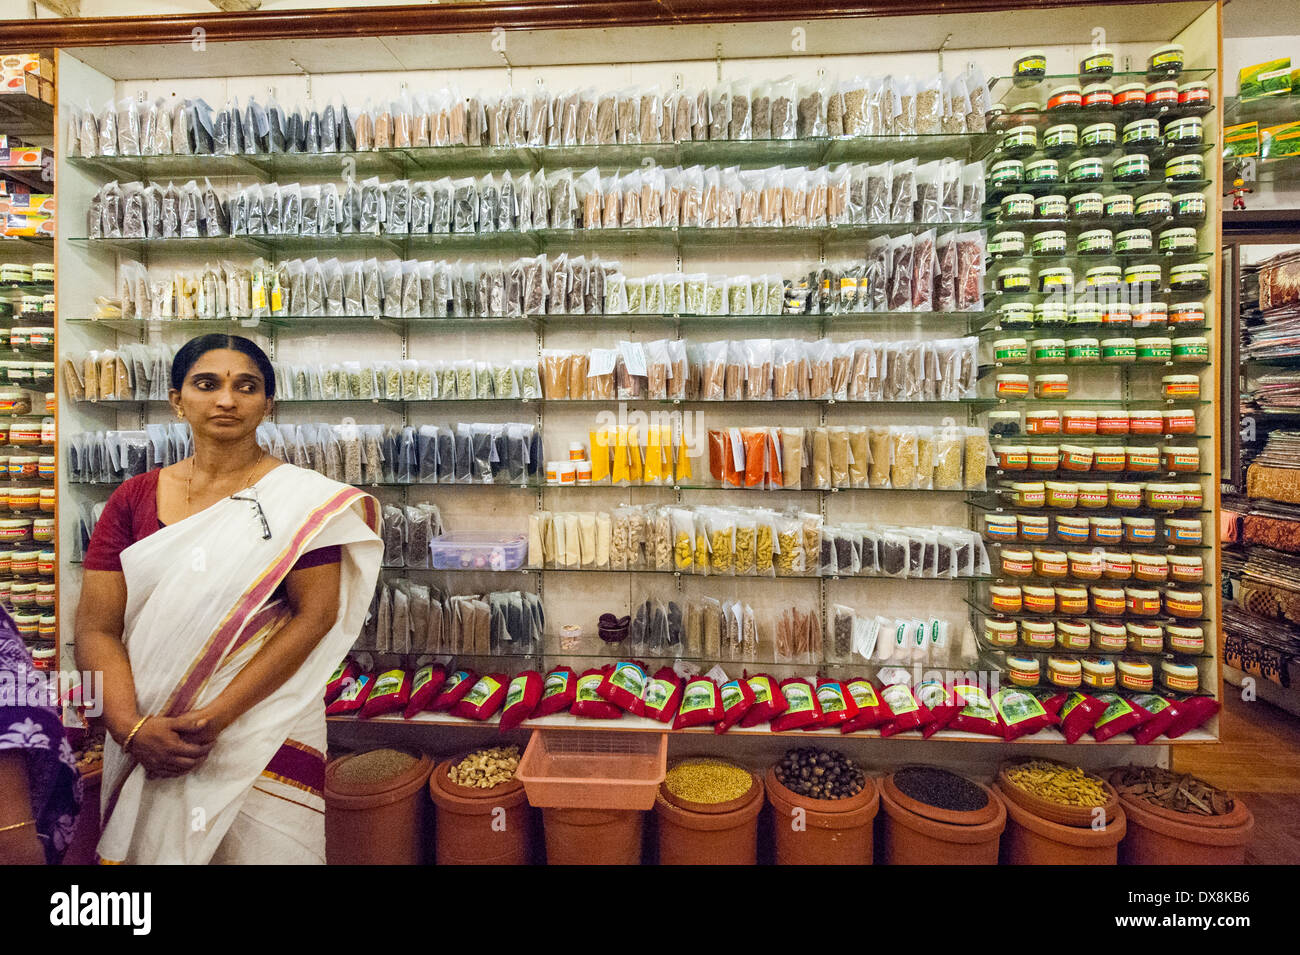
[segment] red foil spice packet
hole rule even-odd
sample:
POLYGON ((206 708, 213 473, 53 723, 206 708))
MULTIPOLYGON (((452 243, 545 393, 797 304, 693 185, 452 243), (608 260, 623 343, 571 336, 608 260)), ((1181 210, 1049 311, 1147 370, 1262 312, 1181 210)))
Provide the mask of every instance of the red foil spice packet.
POLYGON ((327 682, 325 693, 325 701, 327 705, 335 700, 346 687, 360 675, 360 668, 354 660, 348 657, 341 662, 327 682))
POLYGON ((873 684, 867 678, 856 678, 846 683, 846 687, 858 707, 857 715, 840 725, 841 733, 849 733, 877 726, 891 719, 888 707, 879 697, 873 684))
POLYGON ((932 720, 923 727, 923 738, 928 739, 935 733, 947 727, 955 717, 959 708, 959 703, 949 687, 937 681, 927 681, 918 685, 915 694, 918 700, 931 710, 932 720))
POLYGON ((644 692, 647 678, 645 665, 634 661, 620 661, 611 668, 598 688, 599 695, 607 701, 634 715, 641 715, 642 711, 641 699, 644 692))
POLYGON ((880 726, 881 735, 886 738, 906 731, 923 727, 933 720, 933 715, 927 706, 919 701, 911 689, 905 684, 901 683, 883 687, 880 692, 880 697, 890 710, 890 719, 880 726))
POLYGON ((1134 729, 1152 718, 1152 714, 1133 700, 1127 700, 1114 692, 1097 694, 1097 699, 1106 704, 1106 709, 1091 730, 1092 736, 1099 742, 1103 742, 1120 733, 1134 729))
POLYGON ((1106 708, 1106 704, 1092 696, 1078 691, 1058 693, 1043 703, 1044 709, 1058 717, 1062 733, 1067 743, 1073 743, 1093 727, 1106 708))
POLYGON ((739 721, 754 704, 754 695, 747 680, 737 679, 724 684, 720 689, 722 712, 721 718, 714 726, 715 734, 722 734, 739 721))
POLYGON ((1152 715, 1151 719, 1132 730, 1132 735, 1138 744, 1147 745, 1166 732, 1177 712, 1173 709, 1173 701, 1156 694, 1135 694, 1131 699, 1152 715))
POLYGON ((1164 734, 1170 739, 1176 739, 1188 732, 1203 725, 1220 710, 1220 703, 1211 697, 1202 695, 1176 701, 1171 708, 1174 712, 1171 721, 1164 734))
POLYGON ((405 719, 409 719, 426 709, 441 689, 446 679, 445 669, 437 664, 427 664, 419 669, 413 678, 411 696, 403 714, 405 719))
POLYGON ((772 720, 772 732, 782 732, 801 728, 819 722, 822 716, 816 693, 811 683, 801 678, 790 678, 780 682, 779 689, 786 704, 784 713, 772 720))
POLYGON ((345 715, 359 712, 365 704, 367 695, 374 681, 373 674, 366 673, 358 676, 352 683, 345 686, 337 698, 326 707, 326 715, 345 715))
POLYGON ((493 673, 480 678, 469 691, 454 707, 452 711, 456 716, 479 721, 485 720, 494 715, 501 706, 505 698, 507 689, 507 679, 504 673, 493 673))
POLYGON ((953 694, 959 704, 956 712, 947 729, 969 732, 1001 738, 1002 733, 994 706, 986 691, 980 686, 973 684, 957 684, 952 687, 953 694))
POLYGON ((706 676, 697 676, 689 680, 685 685, 680 706, 672 727, 676 730, 696 726, 716 723, 722 716, 721 700, 717 685, 713 680, 706 676))
POLYGON ((680 704, 684 686, 682 680, 671 667, 661 667, 646 683, 645 690, 640 706, 642 715, 663 723, 668 723, 674 720, 680 704))
POLYGON ((442 687, 428 708, 432 711, 437 712, 449 710, 467 694, 477 681, 477 675, 473 670, 459 669, 449 674, 442 687))
POLYGON ((511 680, 507 689, 504 705, 499 723, 500 730, 504 732, 515 728, 532 715, 540 700, 542 692, 542 676, 534 670, 526 670, 519 673, 511 680))
POLYGON ((776 681, 769 674, 759 674, 744 678, 749 686, 754 698, 753 704, 741 720, 741 726, 747 728, 753 727, 769 721, 786 711, 788 705, 776 681))
POLYGON ((409 674, 400 667, 385 672, 375 680, 359 716, 364 720, 404 708, 409 701, 411 686, 411 679, 409 674))
POLYGON ((1014 687, 1003 687, 993 697, 992 702, 998 715, 1003 738, 1008 742, 1055 724, 1056 718, 1046 711, 1039 698, 1025 689, 1014 687))
POLYGON ((570 711, 573 715, 596 719, 619 719, 623 712, 619 707, 605 700, 599 693, 600 685, 612 669, 612 665, 598 669, 588 669, 576 680, 575 699, 570 711))
POLYGON ((836 728, 856 717, 858 710, 857 703, 842 682, 837 680, 820 679, 816 690, 819 706, 823 715, 816 725, 805 726, 805 729, 822 728, 836 728))
POLYGON ((531 718, 540 718, 570 708, 575 701, 577 676, 576 672, 568 666, 561 666, 550 671, 543 680, 542 696, 531 718))

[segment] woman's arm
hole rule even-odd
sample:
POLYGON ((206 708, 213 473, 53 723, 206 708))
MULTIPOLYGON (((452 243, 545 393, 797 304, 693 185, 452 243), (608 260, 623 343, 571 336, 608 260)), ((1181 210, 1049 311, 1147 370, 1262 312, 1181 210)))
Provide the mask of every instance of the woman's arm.
POLYGON ((285 577, 285 589, 292 616, 288 622, 272 636, 220 695, 206 706, 187 715, 206 722, 197 732, 186 733, 185 738, 200 742, 213 742, 222 730, 285 683, 300 667, 338 618, 341 563, 336 562, 292 571, 285 577))
MULTIPOLYGON (((129 659, 121 641, 126 600, 126 585, 122 572, 88 570, 84 573, 76 620, 74 654, 79 670, 103 673, 103 718, 107 730, 121 746, 143 715, 138 710, 133 676, 129 659)), ((206 755, 210 745, 180 738, 178 731, 195 729, 195 721, 187 714, 178 718, 151 716, 141 725, 133 738, 130 751, 145 767, 150 776, 171 776, 189 771, 206 755)))
POLYGON ((0 750, 0 831, 0 866, 17 865, 43 865, 46 860, 34 822, 29 787, 26 756, 19 750, 0 750), (16 824, 17 828, 5 829, 16 824))

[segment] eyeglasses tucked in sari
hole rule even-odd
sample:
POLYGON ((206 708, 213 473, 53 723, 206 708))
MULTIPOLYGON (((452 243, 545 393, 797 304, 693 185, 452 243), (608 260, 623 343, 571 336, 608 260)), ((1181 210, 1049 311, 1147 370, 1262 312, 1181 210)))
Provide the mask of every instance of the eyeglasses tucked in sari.
POLYGON ((231 495, 232 500, 248 502, 253 505, 253 510, 262 525, 262 540, 268 540, 272 538, 271 529, 257 495, 256 486, 252 486, 237 494, 231 495))

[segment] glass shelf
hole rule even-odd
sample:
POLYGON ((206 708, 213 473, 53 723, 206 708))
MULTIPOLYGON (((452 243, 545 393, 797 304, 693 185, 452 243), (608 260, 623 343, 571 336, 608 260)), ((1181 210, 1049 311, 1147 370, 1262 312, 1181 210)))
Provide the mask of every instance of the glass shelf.
MULTIPOLYGON (((1108 77, 1089 78, 1078 73, 1050 74, 1034 80, 1018 80, 1012 76, 991 76, 988 81, 992 102, 1000 101, 1010 94, 1020 102, 1037 98, 1043 99, 1060 85, 1086 85, 1096 82, 1105 82, 1117 87, 1128 83, 1165 81, 1163 77, 1153 81, 1145 70, 1132 71, 1115 71, 1108 77)), ((1184 69, 1174 80, 1180 84, 1195 81, 1207 81, 1216 74, 1214 68, 1200 69, 1184 69)))
POLYGON ((1259 122, 1261 128, 1300 120, 1300 96, 1292 95, 1274 95, 1243 102, 1239 96, 1224 96, 1223 125, 1226 127, 1251 122, 1259 122))
POLYGON ((1035 195, 1059 194, 1069 196, 1086 192, 1097 192, 1103 195, 1132 194, 1136 197, 1155 191, 1167 191, 1172 193, 1189 192, 1202 192, 1214 183, 1210 179, 1151 179, 1134 181, 1067 182, 1039 183, 1021 183, 997 187, 989 186, 986 193, 988 197, 997 197, 1020 193, 1035 195))
POLYGON ((35 236, 0 236, 0 247, 6 243, 19 244, 44 248, 51 256, 53 252, 53 236, 47 235, 39 235, 35 236))
POLYGON ((971 497, 965 503, 982 511, 997 512, 1012 512, 1017 514, 1038 515, 1084 516, 1133 517, 1156 517, 1174 519, 1181 519, 1196 515, 1201 515, 1213 513, 1210 508, 1166 510, 1145 507, 1131 508, 1106 507, 1102 508, 1077 508, 1022 507, 971 497))
POLYGON ((1171 215, 1158 218, 1139 218, 1135 215, 1127 217, 1111 217, 1048 219, 1035 218, 1025 219, 1006 219, 993 215, 987 227, 997 230, 1011 229, 1021 231, 1045 229, 1065 231, 1070 234, 1099 229, 1109 229, 1115 232, 1130 228, 1148 228, 1155 234, 1166 227, 1184 227, 1200 229, 1205 225, 1204 221, 1199 222, 1188 219, 1181 219, 1171 215))
POLYGON ((1143 616, 1127 614, 1066 614, 1004 613, 970 599, 964 602, 973 610, 987 618, 1021 622, 1092 621, 1101 621, 1115 623, 1157 623, 1179 625, 1201 622, 1212 622, 1212 618, 1204 615, 1193 617, 1178 617, 1166 613, 1143 616))
MULTIPOLYGON (((991 472, 1000 478, 1011 480, 1061 480, 1076 483, 1086 483, 1090 482, 1103 483, 1112 479, 1117 482, 1135 482, 1150 481, 1177 482, 1181 479, 1201 478, 1212 476, 1210 472, 1134 471, 1119 471, 1101 472, 1094 470, 1082 471, 1058 469, 1047 471, 1029 469, 1019 470, 1005 470, 998 468, 991 468, 991 472)), ((1069 439, 1062 442, 1068 444, 1069 439)), ((992 493, 1000 493, 995 489, 992 493)))
MULTIPOLYGON (((997 362, 981 365, 978 371, 979 377, 983 378, 995 372, 1012 373, 1021 368, 1031 368, 1044 371, 1054 369, 1063 374, 1070 374, 1091 369, 1113 368, 1122 370, 1155 371, 1166 371, 1171 368, 1188 369, 1201 369, 1207 366, 1207 362, 1164 360, 1157 362, 1103 360, 1103 359, 1087 361, 1051 361, 997 362)), ((1032 349, 1033 339, 1030 343, 1032 349)))
MULTIPOLYGON (((1127 649, 1120 651, 1109 651, 1092 648, 1080 650, 1057 646, 1049 650, 1018 645, 1014 647, 997 646, 988 641, 982 633, 976 639, 981 650, 993 654, 1024 656, 1031 656, 1043 660, 1049 656, 1084 657, 1096 657, 1115 660, 1139 657, 1153 663, 1153 669, 1159 670, 1158 661, 1191 662, 1214 658, 1214 653, 1207 650, 1197 654, 1192 654, 1163 650, 1154 652, 1127 649)), ((1159 684, 1159 672, 1153 674, 1159 684)), ((1045 672, 1043 676, 1044 684, 1048 683, 1045 672)), ((1112 689, 1125 689, 1118 686, 1112 689)))
POLYGON ((0 290, 29 294, 53 294, 55 285, 51 282, 19 282, 8 281, 0 283, 0 290))
POLYGON ((506 170, 600 166, 640 167, 647 158, 662 166, 718 165, 767 166, 776 164, 815 165, 872 159, 957 157, 968 161, 983 157, 997 144, 998 135, 978 133, 773 140, 722 140, 695 142, 572 146, 457 146, 392 148, 374 151, 300 154, 68 157, 71 165, 119 178, 248 176, 265 179, 297 174, 342 176, 345 162, 358 174, 391 173, 396 177, 423 170, 475 169, 506 170))
POLYGON ((54 109, 53 105, 25 92, 5 92, 0 95, 0 128, 10 135, 18 137, 37 136, 52 136, 54 132, 54 109))
POLYGON ((1160 326, 1135 329, 1130 326, 1089 322, 1088 323, 1036 324, 1030 327, 1007 327, 997 324, 980 329, 977 334, 984 336, 995 334, 1022 337, 1031 335, 1059 337, 1072 336, 1088 333, 1098 335, 1128 336, 1169 334, 1174 335, 1207 333, 1213 330, 1208 324, 1190 328, 1181 326, 1160 326))

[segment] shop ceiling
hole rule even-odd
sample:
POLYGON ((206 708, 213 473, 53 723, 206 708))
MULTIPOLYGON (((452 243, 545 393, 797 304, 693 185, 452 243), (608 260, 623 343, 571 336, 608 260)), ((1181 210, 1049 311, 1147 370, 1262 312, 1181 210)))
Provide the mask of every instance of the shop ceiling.
POLYGON ((1094 6, 1045 6, 997 12, 962 12, 940 15, 716 23, 639 27, 586 28, 417 35, 205 42, 201 51, 188 42, 150 45, 145 56, 139 46, 68 48, 69 52, 106 75, 121 80, 198 78, 219 75, 311 74, 542 66, 546 65, 713 60, 720 54, 728 59, 807 55, 822 56, 1005 47, 999 39, 1013 39, 1014 46, 1092 43, 1094 28, 1104 25, 1106 43, 1144 42, 1153 37, 1174 37, 1206 10, 1207 1, 1094 6), (797 28, 807 32, 797 37, 791 33, 797 28))

